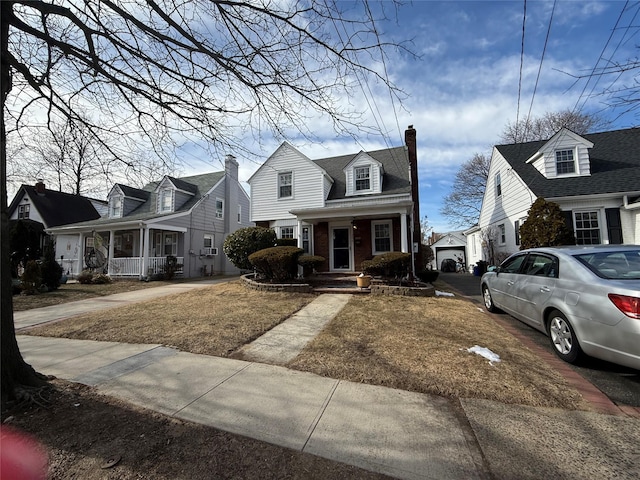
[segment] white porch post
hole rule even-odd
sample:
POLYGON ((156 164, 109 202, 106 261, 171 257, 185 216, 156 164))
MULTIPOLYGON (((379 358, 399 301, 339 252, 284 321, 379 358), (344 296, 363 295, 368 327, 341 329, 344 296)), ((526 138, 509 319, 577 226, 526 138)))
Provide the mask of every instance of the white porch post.
POLYGON ((85 240, 85 236, 84 232, 80 232, 79 236, 79 240, 77 260, 77 265, 74 270, 76 275, 81 273, 84 266, 84 252, 85 240))
POLYGON ((142 259, 141 265, 142 270, 141 273, 141 277, 146 277, 148 268, 149 257, 150 247, 149 240, 150 234, 149 230, 150 230, 148 226, 141 227, 141 232, 144 232, 144 239, 141 243, 141 252, 140 252, 142 259))
POLYGON ((401 252, 406 253, 410 251, 408 248, 408 243, 407 220, 407 214, 402 212, 401 217, 401 252))
POLYGON ((112 261, 114 253, 114 247, 115 241, 114 237, 115 231, 111 230, 109 232, 109 245, 107 263, 108 267, 107 270, 107 275, 112 275, 112 261))
POLYGON ((297 223, 297 244, 298 248, 303 248, 302 228, 302 222, 300 218, 298 218, 297 223))

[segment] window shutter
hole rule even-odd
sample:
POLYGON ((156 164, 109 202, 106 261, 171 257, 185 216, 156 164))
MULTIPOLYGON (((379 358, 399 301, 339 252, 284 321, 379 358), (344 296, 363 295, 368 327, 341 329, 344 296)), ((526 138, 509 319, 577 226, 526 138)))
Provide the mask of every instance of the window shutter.
POLYGON ((606 208, 605 211, 607 230, 610 244, 622 244, 623 242, 622 229, 621 225, 620 212, 618 208, 606 208))
POLYGON ((570 232, 575 233, 573 218, 573 212, 571 211, 563 211, 561 212, 564 218, 566 226, 567 226, 570 231, 570 232))

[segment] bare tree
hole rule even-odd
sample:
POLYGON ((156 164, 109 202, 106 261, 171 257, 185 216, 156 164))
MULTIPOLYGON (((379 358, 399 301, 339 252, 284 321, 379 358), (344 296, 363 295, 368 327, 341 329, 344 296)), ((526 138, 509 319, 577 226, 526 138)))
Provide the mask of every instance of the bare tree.
POLYGON ((444 205, 441 210, 441 214, 455 227, 468 227, 477 224, 489 171, 490 157, 486 155, 476 153, 472 158, 461 166, 457 173, 450 192, 444 199, 444 205))
POLYGON ((583 134, 606 128, 610 124, 596 114, 585 114, 574 112, 570 110, 563 110, 558 112, 549 112, 538 118, 526 119, 522 119, 515 123, 508 123, 505 127, 501 136, 500 141, 506 144, 521 143, 539 140, 545 140, 550 138, 561 129, 564 127, 578 134, 583 134))
MULTIPOLYGON (((0 2, 0 36, 2 103, 1 157, 2 179, 2 265, 8 265, 6 177, 6 132, 19 135, 23 127, 37 122, 49 128, 59 117, 83 124, 104 150, 131 168, 135 166, 126 154, 131 142, 143 143, 162 156, 178 137, 206 142, 214 152, 250 154, 251 149, 238 134, 240 128, 250 129, 257 138, 266 130, 282 138, 290 130, 313 137, 305 122, 312 113, 326 115, 338 133, 379 132, 362 123, 362 116, 343 98, 368 78, 400 100, 401 93, 386 76, 386 49, 404 46, 382 43, 377 20, 389 11, 389 5, 315 0, 293 2, 218 0, 154 0, 125 2, 109 0, 26 1, 12 0, 0 2), (107 142, 111 135, 120 136, 117 145, 107 142)), ((1 323, 2 396, 15 396, 22 386, 40 386, 44 381, 22 358, 15 339, 9 270, 2 268, 1 323)))

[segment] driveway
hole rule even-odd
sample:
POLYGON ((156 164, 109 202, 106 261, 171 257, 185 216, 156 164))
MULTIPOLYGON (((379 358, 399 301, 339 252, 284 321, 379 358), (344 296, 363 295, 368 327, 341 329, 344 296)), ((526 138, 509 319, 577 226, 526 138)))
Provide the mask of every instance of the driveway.
MULTIPOLYGON (((640 372, 629 368, 592 358, 588 358, 581 366, 569 365, 573 370, 589 381, 618 405, 625 405, 635 407, 640 407, 640 372)), ((481 305, 483 304, 480 288, 481 277, 463 273, 450 273, 440 272, 438 279, 448 284, 464 296, 481 305)), ((506 322, 541 348, 553 354, 553 350, 549 343, 547 336, 510 316, 502 313, 497 315, 502 321, 506 322)))

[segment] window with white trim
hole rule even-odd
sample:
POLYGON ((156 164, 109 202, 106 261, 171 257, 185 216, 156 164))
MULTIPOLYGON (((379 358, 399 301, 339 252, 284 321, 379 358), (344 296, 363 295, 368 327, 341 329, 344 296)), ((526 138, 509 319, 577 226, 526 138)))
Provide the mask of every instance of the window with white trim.
POLYGON ((278 198, 288 198, 292 197, 292 172, 283 172, 278 174, 278 198))
POLYGON ((579 245, 596 245, 601 243, 600 236, 600 231, 598 219, 598 211, 583 211, 581 212, 574 212, 574 219, 576 242, 579 245))
POLYGON ((215 213, 215 217, 221 219, 224 217, 224 202, 221 198, 216 198, 216 202, 215 206, 216 210, 215 213))
POLYGON ((372 222, 372 234, 373 254, 389 252, 393 250, 392 233, 392 221, 382 221, 380 222, 372 222))
POLYGON ((169 188, 165 188, 160 191, 159 211, 160 213, 165 212, 171 212, 173 209, 173 189, 169 188))
POLYGON ((501 176, 499 171, 495 176, 495 190, 496 198, 500 197, 502 195, 501 180, 501 176))
POLYGON ((558 150, 555 152, 556 158, 556 172, 558 175, 575 173, 576 169, 575 168, 574 153, 573 149, 567 149, 565 150, 558 150))
POLYGON ((370 179, 371 179, 371 166, 360 166, 354 168, 355 191, 369 191, 371 187, 370 179))
POLYGON ((309 226, 303 226, 302 229, 302 248, 306 254, 311 254, 311 227, 309 226))
POLYGON ((294 235, 294 227, 292 226, 286 226, 284 227, 280 227, 280 238, 283 239, 291 239, 295 238, 294 235))
POLYGON ((25 204, 23 205, 19 205, 18 210, 18 219, 29 219, 30 215, 30 204, 25 204))
POLYGON ((112 196, 109 202, 109 214, 110 218, 122 218, 122 196, 118 195, 114 195, 116 196, 112 196))
POLYGON ((500 224, 499 226, 498 224, 498 241, 500 245, 502 245, 506 244, 506 231, 505 226, 504 224, 500 224))
POLYGON ((167 255, 177 256, 177 252, 178 234, 174 233, 165 232, 165 233, 158 232, 156 235, 156 240, 155 255, 158 256, 169 256, 167 255))

